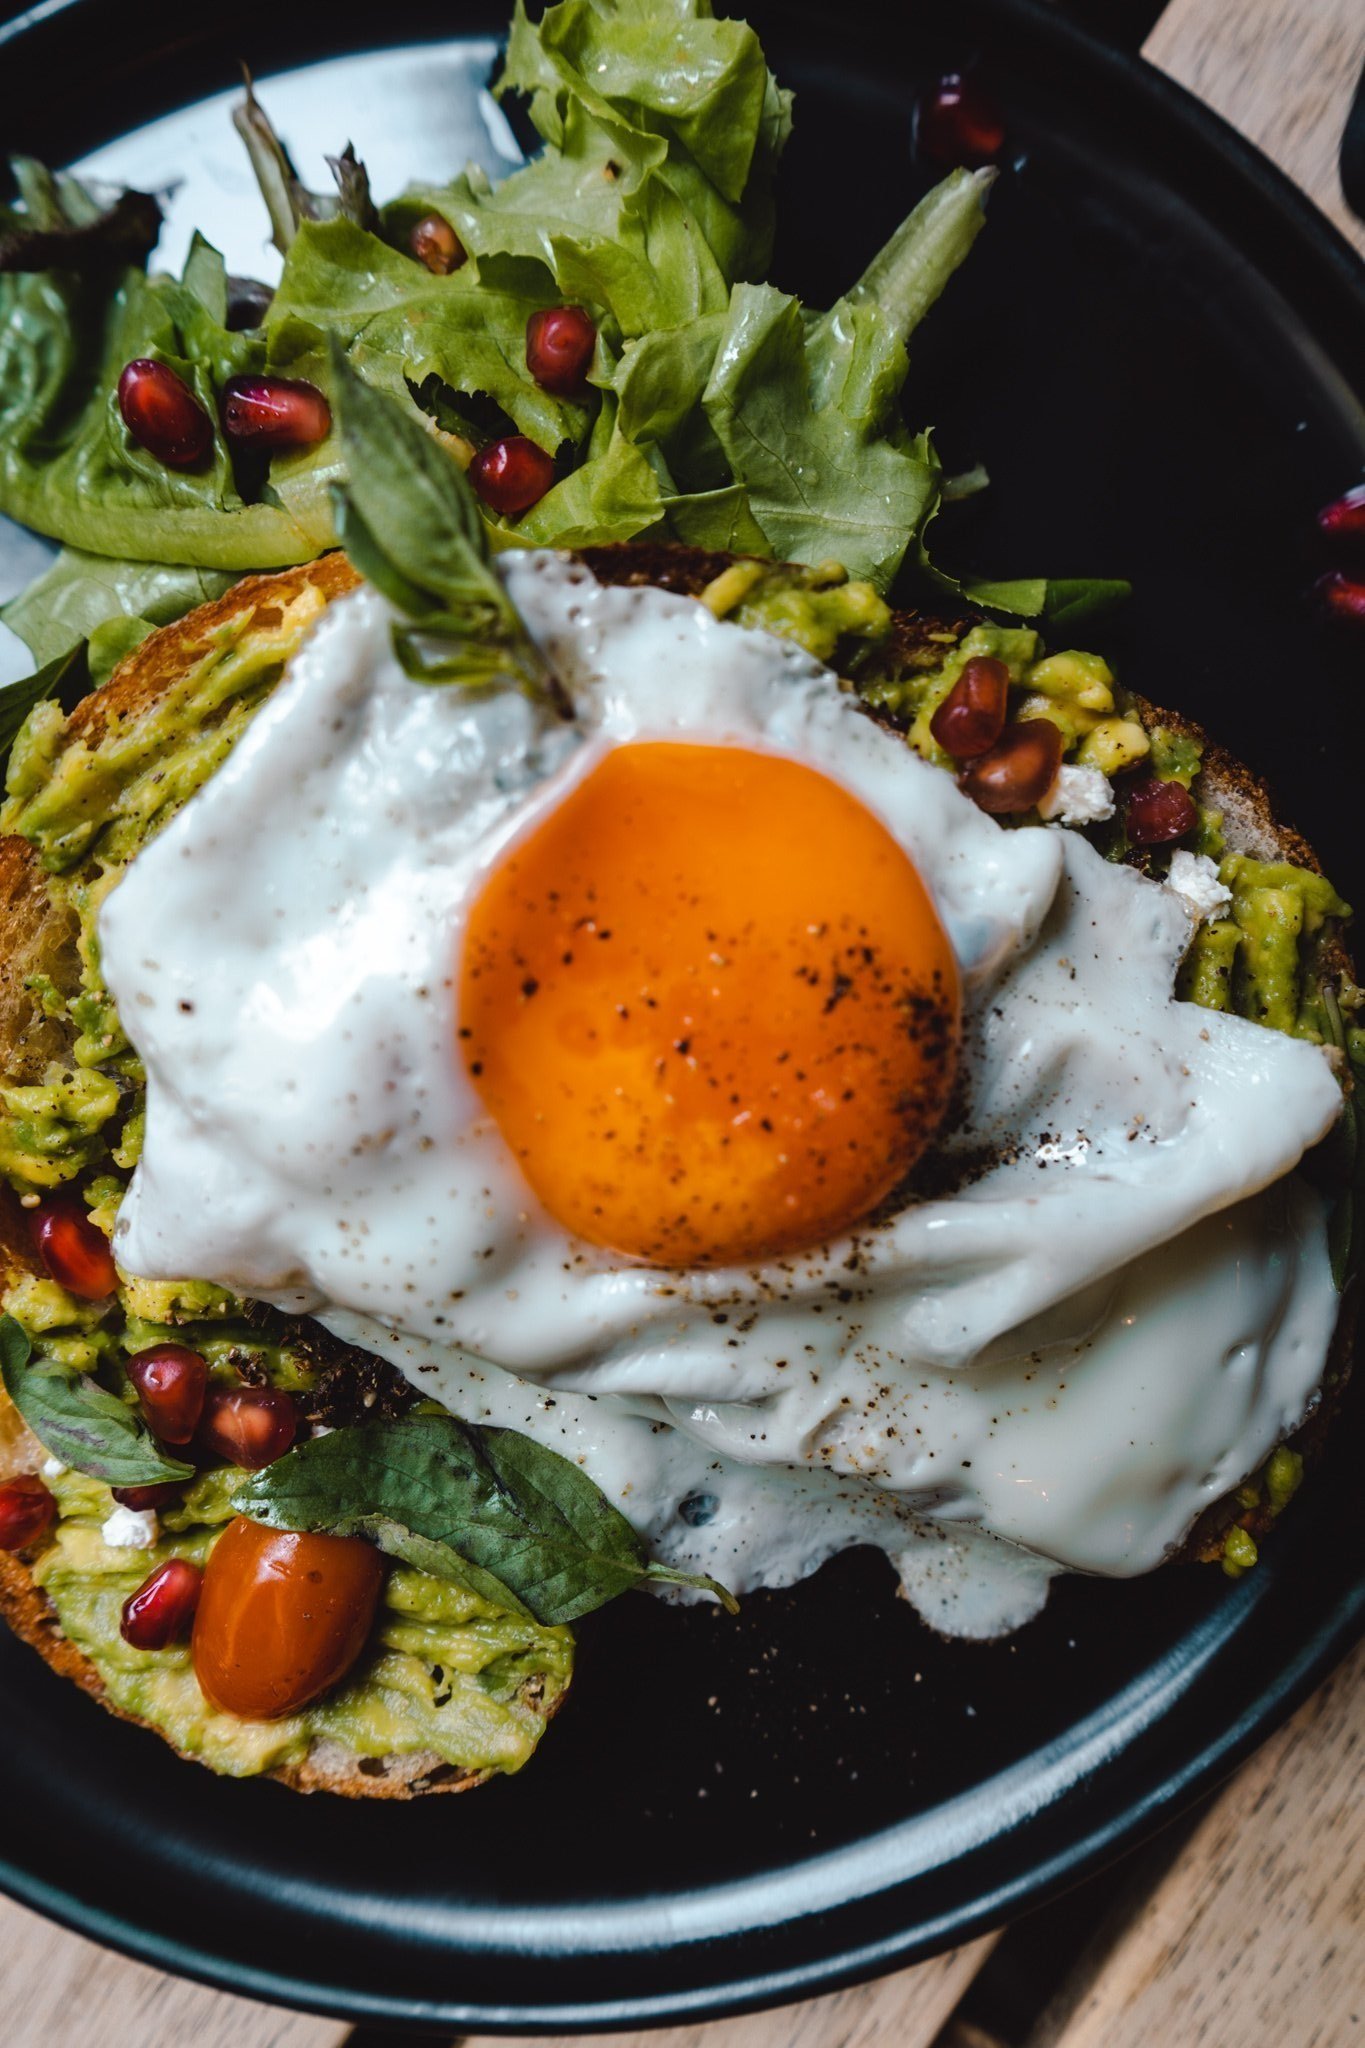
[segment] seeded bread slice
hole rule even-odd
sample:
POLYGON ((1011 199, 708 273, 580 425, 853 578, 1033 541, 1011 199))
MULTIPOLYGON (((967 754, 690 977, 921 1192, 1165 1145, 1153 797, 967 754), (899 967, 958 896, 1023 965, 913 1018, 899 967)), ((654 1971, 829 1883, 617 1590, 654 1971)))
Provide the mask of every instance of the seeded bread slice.
MULTIPOLYGON (((225 629, 249 621, 269 630, 302 613, 311 615, 360 581, 343 556, 335 553, 304 567, 244 579, 223 597, 148 637, 73 714, 72 731, 93 748, 114 727, 156 701, 225 629)), ((25 981, 39 971, 69 991, 76 977, 74 933, 52 905, 40 864, 26 840, 0 836, 0 1073, 14 1080, 34 1079, 64 1047, 62 1027, 43 1016, 25 981)), ((334 1741, 319 1741, 302 1762, 270 1774, 299 1791, 328 1790, 352 1797, 408 1798, 430 1792, 467 1790, 492 1774, 458 1770, 433 1754, 362 1760, 334 1741)), ((1202 791, 1222 811, 1229 849, 1319 868, 1311 848, 1299 834, 1278 819, 1266 784, 1224 750, 1205 742, 1202 791)), ((55 1614, 21 1557, 0 1553, 0 1614, 58 1672, 109 1705, 96 1667, 62 1633, 55 1614)), ((636 543, 584 550, 579 558, 605 584, 649 585, 696 597, 735 560, 733 556, 665 544, 636 543)), ((940 661, 947 635, 960 636, 972 621, 899 610, 875 665, 889 675, 940 661)), ((1320 1404, 1291 1442, 1311 1456, 1327 1436, 1350 1365, 1349 1316, 1342 1316, 1320 1404)), ((1180 1553, 1185 1558, 1217 1558, 1232 1520, 1259 1532, 1268 1519, 1262 1510, 1243 1510, 1231 1495, 1202 1516, 1180 1553)), ((0 1392, 0 1480, 40 1465, 43 1452, 0 1392)), ((22 1212, 10 1191, 0 1188, 0 1279, 34 1266, 22 1212)), ((1205 738, 1186 718, 1140 703, 1143 718, 1205 738)), ((1339 944, 1334 965, 1349 973, 1350 962, 1339 944)), ((526 1703, 539 1703, 534 1680, 526 1703)))

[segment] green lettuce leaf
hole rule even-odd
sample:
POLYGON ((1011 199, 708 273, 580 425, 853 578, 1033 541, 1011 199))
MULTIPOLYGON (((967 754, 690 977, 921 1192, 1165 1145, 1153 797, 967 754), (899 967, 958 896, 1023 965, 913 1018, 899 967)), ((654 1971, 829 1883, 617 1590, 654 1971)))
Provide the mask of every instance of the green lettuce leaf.
POLYGON ((259 367, 260 345, 247 335, 228 332, 220 314, 226 291, 220 258, 201 242, 192 253, 182 280, 129 269, 102 276, 53 271, 0 276, 0 511, 75 548, 119 557, 227 568, 271 567, 311 558, 331 535, 323 499, 323 521, 311 526, 271 505, 245 503, 220 442, 201 471, 171 470, 133 442, 119 415, 115 393, 122 367, 134 357, 153 357, 174 369, 210 414, 217 414, 217 392, 228 375, 259 367))
POLYGON ((173 622, 198 605, 222 594, 235 580, 233 573, 151 562, 134 562, 65 548, 48 570, 0 611, 0 619, 26 642, 37 663, 49 662, 75 644, 114 624, 137 623, 148 629, 173 622))
POLYGON ((623 337, 635 337, 724 308, 732 282, 762 276, 771 255, 773 177, 790 128, 790 96, 775 85, 755 32, 742 22, 714 19, 709 0, 562 0, 533 25, 518 0, 499 92, 526 95, 531 119, 547 146, 544 154, 494 189, 475 171, 444 188, 415 187, 385 212, 386 226, 400 242, 416 218, 434 208, 450 221, 488 283, 528 292, 542 304, 559 299, 589 305, 609 315, 623 337))
MULTIPOLYGON (((549 451, 575 447, 587 436, 589 408, 546 393, 531 377, 526 366, 526 330, 529 317, 546 301, 486 287, 470 266, 440 277, 347 220, 303 224, 295 237, 264 330, 270 368, 329 387, 325 340, 335 336, 366 380, 411 405, 411 393, 433 379, 455 397, 490 400, 502 419, 549 451)), ((293 478, 322 473, 335 458, 335 445, 328 443, 272 467, 272 482, 287 503, 293 478)))
MULTIPOLYGON (((586 545, 649 534, 817 564, 834 558, 885 593, 909 552, 920 564, 944 483, 928 434, 911 434, 900 413, 911 337, 980 232, 991 173, 955 172, 923 199, 848 293, 822 315, 760 281, 771 251, 773 177, 790 127, 790 108, 747 25, 714 17, 710 0, 559 0, 534 24, 518 0, 500 92, 522 95, 546 148, 494 190, 476 169, 443 189, 415 188, 376 216, 345 158, 338 200, 306 194, 252 96, 240 113, 287 254, 283 277, 260 330, 229 332, 222 261, 200 242, 180 281, 126 271, 86 281, 55 271, 0 279, 0 509, 86 552, 223 570, 273 567, 312 556, 337 538, 333 508, 347 469, 339 425, 318 446, 234 469, 220 442, 202 472, 170 472, 129 440, 112 394, 124 361, 148 353, 171 363, 212 413, 227 375, 262 368, 315 383, 339 409, 336 354, 423 431, 431 425, 471 446, 514 430, 555 456, 561 480, 517 523, 484 516, 498 544, 586 545), (542 390, 526 364, 528 318, 555 301, 587 306, 599 331, 588 391, 575 401, 542 390), (412 222, 434 208, 450 221, 469 254, 454 273, 433 276, 406 248, 412 222)), ((353 501, 347 543, 382 566, 387 537, 353 501)))

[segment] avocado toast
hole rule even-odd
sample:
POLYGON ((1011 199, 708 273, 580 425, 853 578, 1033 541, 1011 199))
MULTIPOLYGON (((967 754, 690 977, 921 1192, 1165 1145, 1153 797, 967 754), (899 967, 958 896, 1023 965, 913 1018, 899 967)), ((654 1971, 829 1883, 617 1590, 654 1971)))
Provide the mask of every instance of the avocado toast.
MULTIPOLYGON (((100 978, 93 911, 122 868, 224 758, 323 608, 359 581, 342 555, 255 579, 144 640, 104 685, 63 714, 54 703, 36 713, 16 749, 0 856, 3 903, 4 1166, 12 1187, 5 1206, 6 1310, 60 1372, 88 1372, 130 1401, 126 1356, 168 1338, 202 1350, 216 1382, 283 1389, 296 1410, 300 1438, 410 1411, 418 1395, 393 1369, 320 1328, 199 1283, 142 1282, 122 1272, 113 1298, 88 1304, 63 1293, 34 1250, 30 1212, 54 1185, 80 1186, 96 1224, 107 1231, 138 1141, 141 1075, 100 978)), ((232 1512, 235 1468, 207 1462, 161 1506, 154 1552, 109 1548, 99 1534, 114 1506, 105 1484, 55 1465, 5 1400, 5 1478, 43 1470, 57 1499, 57 1518, 28 1549, 0 1557, 0 1590, 9 1622, 55 1666, 119 1713, 152 1725, 185 1754, 234 1773, 266 1771, 299 1789, 394 1797, 465 1788, 526 1760, 569 1683, 573 1639, 403 1564, 393 1567, 370 1643, 340 1689, 286 1720, 250 1722, 211 1712, 199 1693, 185 1646, 145 1652, 119 1642, 118 1609, 155 1559, 206 1556, 232 1512)), ((1108 715, 1128 725, 1130 786, 1153 750, 1194 789, 1203 844, 1222 832, 1221 872, 1233 886, 1231 913, 1195 937, 1185 974, 1188 994, 1290 1029, 1325 1034, 1337 989, 1350 981, 1336 901, 1301 838, 1276 823, 1265 787, 1186 722, 1112 690, 1108 715)), ((1042 649, 976 619, 893 611, 833 567, 817 572, 667 545, 587 550, 581 559, 601 583, 661 587, 838 659, 873 715, 905 733, 948 692, 966 647, 1014 661, 1014 715, 1037 700, 1042 649)), ((1200 1521, 1185 1549, 1237 1574, 1300 1480, 1303 1453, 1324 1432, 1350 1356, 1344 1317, 1319 1406, 1305 1427, 1200 1521)), ((1090 656, 1041 676, 1082 675, 1090 686, 1089 730, 1100 720, 1090 656)), ((1119 856, 1148 863, 1168 856, 1139 846, 1119 856)), ((1085 734, 1073 728, 1065 743, 1074 756, 1085 734)))

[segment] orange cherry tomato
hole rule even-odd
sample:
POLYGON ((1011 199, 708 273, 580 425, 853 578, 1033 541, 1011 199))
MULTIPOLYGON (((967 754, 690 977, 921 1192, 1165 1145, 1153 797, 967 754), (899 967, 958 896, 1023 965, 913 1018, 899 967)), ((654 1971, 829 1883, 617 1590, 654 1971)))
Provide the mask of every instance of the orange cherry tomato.
POLYGON ((214 1707, 245 1719, 275 1719, 296 1711, 337 1683, 355 1662, 369 1634, 385 1572, 379 1552, 361 1539, 277 1531, 239 1517, 230 1523, 210 1555, 205 1571, 192 1637, 192 1658, 200 1688, 214 1707))

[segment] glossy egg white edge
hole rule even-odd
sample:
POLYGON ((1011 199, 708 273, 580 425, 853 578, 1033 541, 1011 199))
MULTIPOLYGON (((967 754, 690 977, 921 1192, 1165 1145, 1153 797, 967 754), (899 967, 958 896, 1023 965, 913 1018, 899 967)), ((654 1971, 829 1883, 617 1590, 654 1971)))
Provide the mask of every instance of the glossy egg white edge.
POLYGON ((861 711, 832 674, 789 645, 715 620, 696 602, 653 589, 605 589, 568 558, 537 552, 503 559, 508 588, 575 707, 570 725, 511 689, 475 694, 412 684, 393 660, 388 607, 366 588, 332 606, 224 768, 139 857, 105 905, 100 926, 106 976, 148 1071, 147 1145, 118 1221, 117 1255, 134 1273, 205 1277, 300 1311, 386 1357, 462 1417, 522 1427, 578 1459, 664 1557, 745 1587, 789 1583, 850 1542, 874 1542, 895 1558, 914 1605, 949 1633, 991 1634, 1036 1610, 1057 1567, 1126 1575, 1160 1563, 1203 1507, 1237 1483, 1305 1413, 1320 1379, 1337 1311, 1319 1198, 1288 1173, 1341 1110, 1337 1079, 1320 1049, 1172 999, 1191 916, 1177 897, 1058 827, 1004 829, 861 711), (945 1145, 964 1175, 958 1189, 812 1254, 751 1270, 658 1272, 573 1240, 541 1210, 460 1067, 454 981, 464 909, 497 858, 615 743, 664 737, 763 748, 815 766, 861 799, 913 858, 964 970, 969 1118, 945 1145))

